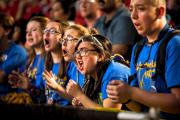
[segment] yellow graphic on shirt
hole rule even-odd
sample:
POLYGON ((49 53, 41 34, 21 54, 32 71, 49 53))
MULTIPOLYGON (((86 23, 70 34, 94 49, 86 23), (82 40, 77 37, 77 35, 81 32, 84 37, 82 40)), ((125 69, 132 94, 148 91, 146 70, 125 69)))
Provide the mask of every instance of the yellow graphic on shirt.
POLYGON ((27 72, 28 76, 28 78, 35 80, 36 78, 37 68, 36 67, 34 68, 30 70, 30 68, 27 72))
POLYGON ((61 78, 57 77, 57 83, 62 86, 64 86, 66 82, 67 78, 66 76, 63 78, 61 78))
MULTIPOLYGON (((57 83, 58 84, 62 86, 63 87, 64 87, 67 79, 67 77, 65 76, 62 78, 61 79, 58 75, 52 74, 52 79, 54 79, 57 83)), ((46 96, 50 97, 48 98, 52 97, 52 96, 55 91, 50 88, 46 85, 45 92, 46 96)), ((45 76, 44 75, 46 73, 43 72, 43 79, 46 80, 45 76)))
POLYGON ((150 63, 146 62, 143 64, 141 62, 137 64, 136 69, 139 80, 140 78, 139 87, 142 88, 143 88, 144 84, 143 86, 144 82, 145 77, 146 78, 151 80, 154 73, 155 73, 156 63, 157 62, 151 61, 150 63), (143 75, 142 76, 142 71, 144 71, 143 75))

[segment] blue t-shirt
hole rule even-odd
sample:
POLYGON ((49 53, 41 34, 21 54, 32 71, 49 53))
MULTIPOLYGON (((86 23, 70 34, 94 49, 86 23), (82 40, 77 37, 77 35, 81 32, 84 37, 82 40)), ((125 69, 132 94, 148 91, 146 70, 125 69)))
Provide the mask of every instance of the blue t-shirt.
MULTIPOLYGON (((26 50, 22 47, 18 45, 17 46, 14 42, 10 42, 9 45, 9 46, 5 51, 1 51, 0 54, 2 57, 3 55, 3 61, 0 61, 0 70, 4 71, 6 75, 10 74, 13 70, 20 70, 18 71, 23 72, 25 69, 26 64, 27 56, 26 50)), ((14 90, 15 89, 11 89, 11 88, 8 84, 4 83, 0 83, 0 95, 4 95, 10 92, 13 92, 14 90)))
POLYGON ((44 61, 44 57, 43 57, 39 54, 37 54, 34 58, 32 62, 29 66, 28 69, 28 76, 30 80, 33 85, 36 85, 39 87, 41 85, 37 85, 38 83, 40 82, 36 81, 36 78, 37 72, 40 66, 41 61, 44 61))
POLYGON ((73 80, 77 83, 78 83, 78 84, 82 89, 84 82, 84 75, 83 75, 78 71, 76 66, 74 62, 69 62, 67 69, 67 78, 68 80, 72 79, 73 80))
POLYGON ((101 84, 101 90, 99 94, 99 97, 101 101, 98 102, 101 104, 102 104, 101 102, 105 99, 107 98, 107 94, 106 90, 108 83, 112 80, 120 80, 126 82, 124 83, 128 83, 128 78, 130 74, 130 71, 128 67, 122 64, 117 62, 111 61, 103 76, 101 84))
MULTIPOLYGON (((166 25, 162 31, 160 33, 157 41, 150 45, 149 44, 145 44, 142 49, 137 60, 137 65, 135 68, 134 61, 134 52, 135 46, 133 49, 130 66, 131 74, 137 73, 137 77, 133 80, 131 85, 136 86, 144 90, 159 93, 170 93, 170 89, 174 87, 179 87, 180 85, 180 69, 179 71, 180 65, 180 36, 175 36, 171 39, 167 45, 166 49, 165 66, 165 79, 162 78, 164 77, 159 75, 155 78, 153 78, 154 74, 155 74, 156 62, 158 48, 164 37, 167 32, 166 31, 170 32, 173 30, 166 25)), ((167 114, 163 114, 167 120, 169 117, 173 117, 174 115, 167 114)))
MULTIPOLYGON (((59 94, 55 91, 54 90, 51 96, 54 102, 57 103, 62 106, 65 106, 69 104, 69 101, 59 96, 59 94)), ((53 64, 52 73, 57 76, 58 74, 58 72, 60 64, 53 64)), ((58 79, 58 83, 63 86, 65 87, 65 85, 66 85, 68 81, 67 78, 62 78, 64 79, 58 79)))
MULTIPOLYGON (((46 83, 45 78, 44 80, 42 74, 44 71, 44 61, 42 61, 40 65, 41 65, 41 68, 38 70, 37 75, 38 73, 37 78, 37 79, 39 82, 43 82, 43 86, 46 90, 46 95, 47 99, 52 99, 54 103, 56 103, 60 105, 61 106, 65 106, 69 104, 69 101, 65 99, 64 98, 59 96, 59 95, 56 91, 52 90, 49 88, 47 90, 46 85, 46 83)), ((52 73, 56 76, 58 75, 59 65, 60 65, 58 62, 57 64, 53 64, 52 71, 52 73)), ((66 85, 68 81, 67 78, 59 79, 59 77, 57 82, 63 86, 65 87, 65 85, 66 85)), ((36 84, 38 85, 41 83, 36 84)))
POLYGON ((45 103, 46 99, 45 94, 45 89, 44 82, 41 78, 42 72, 44 69, 44 57, 39 54, 37 54, 34 58, 32 62, 29 66, 27 70, 28 77, 30 81, 31 85, 31 89, 29 90, 29 94, 30 94, 32 98, 34 103, 36 104, 36 103, 40 104, 38 103, 45 103))
POLYGON ((41 62, 37 65, 37 69, 36 76, 35 83, 34 83, 36 88, 40 89, 45 90, 45 85, 42 74, 44 71, 45 58, 43 58, 39 61, 41 62))

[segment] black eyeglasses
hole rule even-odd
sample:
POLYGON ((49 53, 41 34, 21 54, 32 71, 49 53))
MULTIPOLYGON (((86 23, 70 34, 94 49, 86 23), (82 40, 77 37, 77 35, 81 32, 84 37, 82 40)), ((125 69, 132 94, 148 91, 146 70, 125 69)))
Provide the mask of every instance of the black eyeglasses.
POLYGON ((69 35, 65 36, 67 37, 61 38, 63 39, 59 42, 62 44, 66 44, 67 42, 78 41, 78 38, 74 38, 73 36, 69 35))
POLYGON ((62 33, 57 31, 53 28, 49 29, 44 29, 43 33, 45 34, 49 33, 53 35, 56 34, 60 34, 62 33))
POLYGON ((87 53, 91 51, 97 51, 94 49, 82 49, 78 51, 77 50, 74 54, 74 57, 78 57, 79 56, 83 57, 87 56, 87 53))

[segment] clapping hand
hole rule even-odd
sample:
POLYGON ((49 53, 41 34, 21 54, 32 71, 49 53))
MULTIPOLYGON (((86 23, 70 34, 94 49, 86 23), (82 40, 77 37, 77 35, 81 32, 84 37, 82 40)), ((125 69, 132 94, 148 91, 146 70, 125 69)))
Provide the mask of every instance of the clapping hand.
POLYGON ((15 88, 28 89, 28 88, 30 84, 30 82, 26 74, 26 72, 22 73, 20 73, 17 71, 12 71, 12 73, 7 77, 9 78, 8 83, 10 84, 12 88, 15 88))

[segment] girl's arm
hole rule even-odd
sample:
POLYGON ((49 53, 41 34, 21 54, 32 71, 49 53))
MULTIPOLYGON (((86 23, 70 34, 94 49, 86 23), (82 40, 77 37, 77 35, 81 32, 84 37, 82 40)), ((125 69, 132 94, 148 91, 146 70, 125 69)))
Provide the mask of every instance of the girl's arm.
POLYGON ((59 95, 66 99, 70 101, 72 100, 72 96, 71 96, 66 92, 65 88, 60 85, 56 82, 56 77, 53 76, 52 72, 45 71, 43 74, 43 76, 44 76, 46 80, 46 84, 52 89, 53 89, 57 92, 58 92, 59 95))

